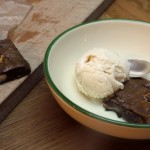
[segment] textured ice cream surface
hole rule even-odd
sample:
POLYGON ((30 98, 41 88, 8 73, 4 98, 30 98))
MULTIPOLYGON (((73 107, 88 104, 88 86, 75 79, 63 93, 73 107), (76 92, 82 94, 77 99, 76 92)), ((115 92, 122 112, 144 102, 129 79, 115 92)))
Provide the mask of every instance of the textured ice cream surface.
POLYGON ((94 48, 96 49, 91 50, 84 54, 82 58, 77 63, 75 69, 75 74, 77 86, 79 90, 80 91, 87 96, 91 98, 98 99, 102 99, 112 95, 115 92, 120 89, 124 88, 123 82, 124 82, 129 79, 129 68, 128 61, 124 58, 118 54, 108 50, 104 49, 98 49, 94 48))

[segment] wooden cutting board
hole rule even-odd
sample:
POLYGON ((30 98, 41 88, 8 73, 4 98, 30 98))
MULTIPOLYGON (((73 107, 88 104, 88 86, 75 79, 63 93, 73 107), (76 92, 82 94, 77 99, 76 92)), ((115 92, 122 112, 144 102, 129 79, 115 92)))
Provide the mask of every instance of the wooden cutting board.
POLYGON ((59 34, 68 28, 69 28, 82 22, 86 22, 96 20, 100 15, 114 0, 56 0, 26 0, 34 6, 23 22, 11 35, 11 38, 14 43, 26 60, 30 63, 32 71, 30 75, 14 81, 6 83, 0 86, 0 122, 8 115, 23 98, 34 86, 43 76, 43 71, 42 64, 45 52, 48 46, 53 39, 59 34))

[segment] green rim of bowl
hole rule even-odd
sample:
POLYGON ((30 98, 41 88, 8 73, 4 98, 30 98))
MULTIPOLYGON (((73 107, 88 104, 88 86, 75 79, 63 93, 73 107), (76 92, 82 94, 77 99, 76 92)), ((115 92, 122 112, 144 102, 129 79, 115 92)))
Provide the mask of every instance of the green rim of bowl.
POLYGON ((70 32, 75 29, 76 29, 81 26, 84 26, 88 24, 96 23, 100 22, 99 23, 108 21, 112 22, 113 21, 121 21, 128 22, 149 24, 149 22, 146 22, 138 20, 120 19, 101 19, 103 20, 98 20, 86 23, 82 23, 78 25, 72 27, 66 30, 57 36, 50 44, 47 49, 46 54, 45 52, 44 65, 44 72, 46 79, 51 87, 58 95, 60 97, 69 105, 80 112, 86 115, 101 121, 104 121, 112 124, 119 125, 127 127, 142 128, 150 128, 150 125, 148 124, 137 124, 125 122, 118 121, 106 118, 90 112, 90 111, 84 109, 79 106, 73 102, 64 95, 61 92, 57 87, 53 81, 49 73, 48 68, 48 61, 49 55, 51 51, 51 50, 56 42, 62 37, 66 34, 70 32))

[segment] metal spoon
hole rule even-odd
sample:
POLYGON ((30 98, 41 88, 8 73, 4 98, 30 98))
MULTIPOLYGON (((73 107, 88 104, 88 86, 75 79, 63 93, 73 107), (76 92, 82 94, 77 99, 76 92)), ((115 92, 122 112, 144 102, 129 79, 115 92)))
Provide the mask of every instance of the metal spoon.
POLYGON ((144 60, 134 59, 130 59, 128 60, 130 67, 130 69, 129 76, 134 78, 143 77, 149 74, 150 74, 150 62, 144 60))

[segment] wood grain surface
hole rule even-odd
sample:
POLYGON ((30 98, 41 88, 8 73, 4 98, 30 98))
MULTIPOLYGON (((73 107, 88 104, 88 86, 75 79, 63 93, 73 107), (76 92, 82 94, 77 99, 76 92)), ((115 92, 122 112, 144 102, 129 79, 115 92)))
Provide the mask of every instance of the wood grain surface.
MULTIPOLYGON (((6 119, 1 123, 0 128, 0 149, 3 150, 48 150, 46 149, 55 150, 92 150, 134 150, 150 150, 150 141, 127 140, 115 138, 105 135, 96 132, 83 126, 68 116, 57 104, 49 91, 48 87, 46 84, 45 79, 42 79, 28 95, 24 99, 6 119)), ((116 0, 109 9, 104 12, 100 19, 109 18, 121 18, 141 20, 150 22, 150 0, 116 0)))

